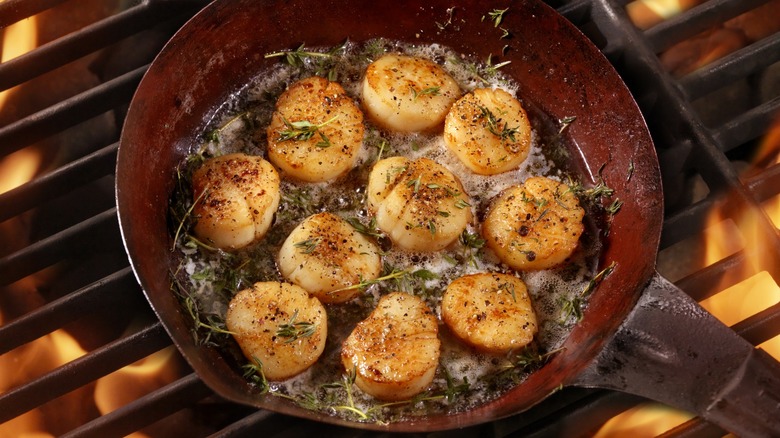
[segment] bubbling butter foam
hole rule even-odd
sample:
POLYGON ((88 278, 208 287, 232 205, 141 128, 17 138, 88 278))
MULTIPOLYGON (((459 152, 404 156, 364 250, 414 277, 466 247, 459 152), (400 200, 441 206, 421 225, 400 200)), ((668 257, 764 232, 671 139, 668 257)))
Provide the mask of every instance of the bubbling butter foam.
MULTIPOLYGON (((458 242, 436 253, 410 253, 395 249, 382 240, 386 273, 405 271, 399 278, 368 285, 362 295, 349 303, 328 306, 329 330, 326 350, 314 366, 292 379, 271 384, 271 392, 291 399, 305 407, 359 421, 389 421, 430 413, 463 411, 495 398, 514 385, 520 384, 530 370, 520 367, 512 354, 498 357, 479 353, 457 341, 442 322, 439 329, 442 342, 440 365, 429 391, 409 402, 386 407, 354 387, 347 391, 348 380, 340 362, 340 346, 357 322, 365 318, 382 295, 398 289, 420 296, 440 319, 440 297, 450 282, 463 275, 489 271, 511 272, 489 249, 469 247, 458 242)), ((543 114, 528 113, 535 125, 529 157, 518 169, 497 175, 485 176, 472 173, 445 147, 442 135, 387 132, 366 121, 366 133, 356 167, 347 175, 332 183, 307 183, 285 180, 281 184, 282 201, 269 234, 261 243, 233 254, 197 248, 181 238, 176 247, 183 264, 178 277, 203 318, 224 318, 228 302, 235 292, 257 281, 283 281, 275 264, 280 245, 295 226, 311 214, 327 211, 370 224, 365 205, 365 186, 371 166, 379 159, 399 154, 414 159, 427 156, 445 166, 459 178, 471 200, 476 219, 482 217, 491 200, 503 190, 538 174, 562 181, 566 173, 548 157, 551 146, 543 129, 543 114)), ((265 132, 277 97, 291 83, 326 69, 355 101, 360 103, 360 82, 367 65, 381 53, 395 52, 428 58, 438 63, 455 78, 464 92, 487 85, 473 73, 477 64, 441 45, 408 45, 376 39, 362 44, 350 43, 326 62, 307 58, 302 69, 281 63, 262 73, 224 103, 205 134, 207 139, 195 153, 210 156, 239 152, 265 156, 265 132)), ((591 221, 586 224, 586 238, 565 267, 535 272, 512 272, 526 282, 536 311, 540 329, 535 341, 539 353, 553 352, 562 345, 576 321, 563 310, 564 303, 581 293, 596 269, 599 250, 597 226, 591 221)), ((516 96, 521 88, 510 79, 497 74, 488 86, 499 87, 516 96)), ((472 223, 466 231, 478 237, 479 223, 472 223)), ((223 347, 235 355, 235 345, 227 338, 223 347)))

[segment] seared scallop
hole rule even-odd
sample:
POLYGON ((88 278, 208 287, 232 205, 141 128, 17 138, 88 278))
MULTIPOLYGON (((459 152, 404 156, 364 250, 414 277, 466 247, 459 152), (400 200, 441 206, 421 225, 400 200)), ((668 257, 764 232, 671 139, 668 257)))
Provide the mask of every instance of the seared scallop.
POLYGON ((433 379, 438 363, 440 351, 440 342, 437 336, 438 330, 437 319, 423 301, 416 296, 400 292, 394 292, 382 297, 374 311, 364 320, 359 323, 343 343, 341 356, 343 365, 348 372, 355 371, 355 383, 363 391, 378 399, 391 401, 406 400, 425 390, 433 379))
POLYGON ((403 157, 393 157, 378 161, 370 173, 367 188, 368 208, 376 217, 378 227, 388 235, 393 243, 404 250, 429 252, 441 250, 457 239, 472 219, 472 214, 468 196, 459 180, 445 167, 427 158, 421 158, 413 161, 403 157))
POLYGON ((504 90, 481 88, 465 95, 453 105, 446 117, 444 132, 445 144, 460 160, 464 165, 477 174, 492 175, 515 169, 527 158, 531 144, 531 126, 526 113, 520 102, 504 90))
POLYGON ((262 238, 269 229, 280 200, 279 184, 280 180, 278 173, 271 164, 260 157, 236 153, 209 159, 193 173, 192 181, 194 205, 193 214, 197 221, 194 227, 195 235, 209 245, 226 250, 235 250, 246 246, 262 238))
POLYGON ((584 212, 577 197, 567 185, 545 177, 531 177, 523 185, 511 187, 500 194, 492 203, 482 226, 482 234, 487 244, 505 264, 516 270, 534 270, 550 268, 561 264, 575 251, 584 228, 583 223, 584 212))
POLYGON ((327 320, 325 308, 317 299, 298 286, 286 283, 274 282, 257 282, 252 288, 243 290, 236 294, 230 302, 226 317, 226 324, 245 356, 251 363, 260 362, 265 377, 270 380, 283 380, 301 373, 316 362, 324 349, 327 336, 327 320))
POLYGON ((450 107, 460 95, 460 88, 453 78, 439 65, 427 59, 397 54, 389 54, 381 57, 368 66, 362 85, 362 101, 367 114, 378 124, 388 129, 405 132, 411 132, 429 130, 440 125, 443 121, 450 107))
POLYGON ((291 85, 279 98, 270 124, 267 129, 269 160, 286 174, 296 179, 309 182, 320 182, 334 179, 347 172, 354 166, 361 146, 364 133, 363 115, 360 109, 339 84, 317 76, 303 79, 291 85))
POLYGON ((336 215, 325 212, 308 217, 293 230, 282 245, 279 255, 279 270, 286 279, 302 287, 325 303, 338 303, 348 301, 361 292, 358 286, 362 281, 373 280, 381 274, 382 268, 379 249, 375 243, 356 231, 348 222, 336 215))
POLYGON ((450 283, 442 298, 441 309, 442 319, 458 338, 479 350, 490 353, 503 353, 524 347, 532 341, 538 329, 537 319, 525 283, 520 279, 512 275, 500 273, 480 273, 463 276, 450 283))

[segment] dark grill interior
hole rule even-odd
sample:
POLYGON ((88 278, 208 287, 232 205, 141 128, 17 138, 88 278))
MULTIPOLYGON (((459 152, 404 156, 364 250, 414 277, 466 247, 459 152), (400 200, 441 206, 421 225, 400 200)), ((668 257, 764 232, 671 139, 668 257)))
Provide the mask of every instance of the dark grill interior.
MULTIPOLYGON (((2 428, 31 418, 50 434, 73 436, 117 436, 143 431, 151 436, 248 436, 262 431, 265 436, 291 436, 324 431, 342 436, 360 436, 368 433, 318 424, 222 402, 188 369, 146 301, 130 269, 121 242, 113 196, 113 175, 118 141, 125 110, 142 75, 165 41, 206 2, 189 1, 97 2, 50 0, 7 0, 0 4, 1 29, 40 12, 38 26, 42 45, 31 52, 0 65, 0 91, 15 87, 0 113, 0 163, 26 153, 39 160, 33 179, 0 196, 0 370, 0 423, 2 428), (162 375, 148 386, 134 385, 132 401, 111 413, 101 415, 100 404, 92 399, 97 380, 139 360, 168 353, 171 357, 162 375), (75 339, 86 354, 59 360, 44 352, 23 356, 62 328, 75 339), (67 24, 77 13, 87 17, 82 24, 67 24)), ((763 0, 712 0, 643 31, 633 25, 621 0, 551 0, 551 4, 595 42, 629 85, 647 120, 659 154, 666 192, 666 211, 658 270, 699 301, 762 270, 780 282, 780 240, 761 203, 780 194, 780 164, 771 164, 743 176, 736 170, 755 156, 780 107, 780 32, 745 43, 743 47, 687 75, 674 75, 658 54, 689 38, 747 12, 776 3, 763 0), (706 267, 699 258, 706 215, 723 203, 727 218, 745 210, 759 213, 758 220, 739 232, 758 232, 758 242, 706 267), (751 268, 751 253, 762 254, 759 265, 751 268)), ((503 436, 588 436, 610 418, 644 401, 639 397, 615 392, 566 388, 523 415, 448 434, 503 436)), ((780 304, 775 304, 732 327, 755 346, 780 334, 780 304)), ((724 431, 694 419, 668 432, 668 436, 724 436, 724 431)))

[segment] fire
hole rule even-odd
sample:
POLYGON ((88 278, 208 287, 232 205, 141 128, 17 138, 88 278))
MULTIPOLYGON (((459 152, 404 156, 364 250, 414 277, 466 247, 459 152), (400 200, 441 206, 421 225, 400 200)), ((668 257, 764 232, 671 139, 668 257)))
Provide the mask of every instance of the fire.
MULTIPOLYGON (((34 175, 41 160, 37 151, 27 150, 22 150, 8 156, 0 162, 0 185, 0 195, 30 180, 34 175)), ((37 32, 37 24, 35 16, 8 26, 2 33, 2 52, 0 52, 0 62, 6 62, 30 51, 38 45, 37 32)), ((18 87, 0 91, 0 110, 2 109, 10 94, 16 91, 18 87)))
MULTIPOLYGON (((746 268, 756 272, 748 272, 748 278, 703 301, 702 306, 727 325, 732 325, 780 302, 780 288, 768 272, 755 268, 761 265, 761 254, 748 253, 751 259, 746 268)), ((723 252, 720 243, 725 242, 736 243, 742 249, 756 248, 761 246, 760 236, 744 231, 755 230, 759 227, 753 225, 759 218, 759 212, 748 210, 735 219, 745 234, 739 237, 733 232, 716 234, 707 240, 706 262, 708 265, 714 263, 728 255, 723 252)), ((767 165, 780 165, 780 119, 778 119, 764 139, 754 160, 763 167, 767 165)), ((777 228, 780 223, 780 194, 764 202, 761 206, 777 228)), ((762 344, 761 347, 776 358, 780 359, 780 334, 762 344)), ((724 221, 723 212, 715 211, 710 218, 711 223, 719 224, 724 221)))
POLYGON ((691 419, 693 415, 671 408, 659 403, 651 402, 646 402, 628 410, 608 420, 592 438, 623 437, 627 436, 636 437, 653 437, 661 435, 691 419))
MULTIPOLYGON (((20 416, 0 425, 0 435, 31 438, 56 436, 84 423, 95 415, 92 399, 100 414, 105 414, 176 379, 178 370, 171 362, 176 350, 168 348, 100 379, 96 382, 73 391, 20 416)), ((86 350, 66 331, 61 329, 0 355, 0 393, 30 382, 86 354, 86 350)), ((32 145, 0 158, 0 195, 31 181, 38 172, 42 162, 41 148, 32 145)), ((6 62, 38 47, 37 17, 33 16, 0 30, 0 62, 6 62)), ((18 304, 19 310, 12 311, 4 307, 0 308, 0 325, 29 310, 43 300, 36 298, 38 286, 47 281, 48 274, 44 271, 5 286, 0 285, 0 296, 11 301, 17 295, 30 300, 28 304, 18 304)), ((0 257, 5 256, 29 244, 27 224, 23 218, 14 218, 0 223, 0 257)), ((8 119, 14 119, 14 109, 8 98, 23 99, 31 89, 19 86, 0 92, 0 111, 10 112, 8 119)), ((147 435, 134 434, 134 438, 147 435)))
MULTIPOLYGON (((173 360, 176 356, 176 350, 172 346, 155 353, 142 360, 121 369, 98 380, 95 389, 95 402, 101 414, 109 413, 163 386, 173 382, 178 376, 178 370, 173 360)), ((134 438, 142 438, 148 435, 137 432, 128 436, 134 438)))
MULTIPOLYGON (((737 273, 726 273, 732 278, 748 278, 731 286, 734 281, 722 277, 722 286, 717 288, 720 292, 701 302, 702 306, 725 324, 731 326, 775 304, 780 302, 780 288, 768 272, 758 269, 761 264, 761 259, 751 259, 744 266, 751 271, 744 275, 737 273)), ((709 218, 704 234, 706 245, 704 262, 707 266, 743 250, 760 247, 759 236, 748 231, 757 229, 756 222, 759 218, 759 212, 747 210, 739 217, 728 218, 722 209, 715 209, 709 218)), ((599 438, 627 436, 657 436, 688 421, 693 415, 652 402, 648 402, 639 405, 614 417, 604 424, 595 436, 599 438)), ((780 164, 780 118, 765 137, 754 161, 759 168, 780 164)), ((760 205, 776 226, 780 226, 780 194, 760 205)), ((780 334, 758 346, 780 360, 780 334)), ((748 253, 748 257, 762 257, 761 253, 748 253)))
MULTIPOLYGON (((5 62, 17 57, 28 52, 37 47, 37 24, 35 16, 27 19, 20 21, 9 26, 3 31, 3 41, 0 62, 5 62)), ((8 96, 14 88, 0 92, 0 107, 1 109, 8 96)))
MULTIPOLYGON (((59 330, 1 356, 0 361, 0 388, 2 392, 31 380, 57 367, 65 364, 82 356, 85 352, 71 335, 62 330, 59 330)), ((0 436, 33 437, 49 437, 54 435, 47 432, 47 411, 43 409, 36 409, 0 425, 0 436)))

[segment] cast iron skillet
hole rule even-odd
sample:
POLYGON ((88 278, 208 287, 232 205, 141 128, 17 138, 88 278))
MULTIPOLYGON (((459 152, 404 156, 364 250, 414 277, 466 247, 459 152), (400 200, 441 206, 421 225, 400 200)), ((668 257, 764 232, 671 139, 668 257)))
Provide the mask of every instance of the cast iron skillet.
POLYGON ((538 0, 502 2, 480 0, 369 2, 357 0, 226 0, 212 3, 182 28, 159 55, 143 79, 129 109, 118 153, 116 191, 121 229, 131 263, 144 292, 179 349, 206 384, 227 399, 293 415, 339 424, 398 431, 442 430, 480 423, 522 412, 565 385, 605 387, 640 394, 692 411, 742 436, 780 434, 777 400, 761 394, 780 394, 778 364, 713 319, 685 295, 656 274, 654 268, 662 220, 662 191, 657 160, 645 123, 625 85, 598 50, 567 21, 538 0), (592 296, 581 323, 574 328, 562 351, 515 389, 492 402, 463 413, 433 416, 385 425, 355 423, 305 410, 277 397, 255 397, 240 372, 227 364, 219 350, 195 345, 186 313, 170 290, 171 245, 165 218, 176 166, 195 143, 221 102, 278 59, 264 59, 264 54, 301 45, 332 47, 347 39, 362 41, 379 36, 423 44, 437 42, 478 59, 501 54, 505 43, 512 48, 500 59, 513 61, 501 70, 522 84, 520 95, 554 120, 574 116, 577 121, 568 127, 572 161, 586 184, 596 182, 598 170, 624 203, 605 242, 601 266, 616 262, 617 266, 592 296), (501 39, 501 30, 494 27, 487 12, 508 7, 501 26, 511 31, 511 39, 501 39), (452 22, 440 28, 447 20, 449 7, 455 7, 452 22))

